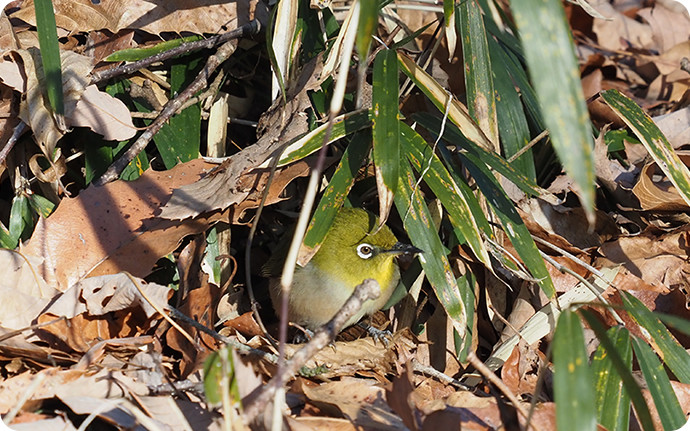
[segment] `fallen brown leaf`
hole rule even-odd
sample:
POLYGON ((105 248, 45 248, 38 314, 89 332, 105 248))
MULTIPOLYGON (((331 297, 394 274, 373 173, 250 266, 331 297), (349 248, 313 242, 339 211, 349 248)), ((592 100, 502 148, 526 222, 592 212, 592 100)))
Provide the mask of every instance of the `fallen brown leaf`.
POLYGON ((38 273, 50 284, 63 291, 88 275, 110 274, 127 271, 136 276, 145 277, 159 258, 173 251, 185 236, 205 231, 212 224, 220 220, 228 220, 229 212, 206 215, 181 222, 173 222, 153 216, 168 198, 173 189, 196 180, 214 166, 198 159, 177 166, 169 171, 160 172, 148 170, 138 179, 132 182, 118 181, 99 187, 92 186, 83 191, 75 198, 65 198, 49 218, 40 220, 29 242, 22 250, 28 255, 44 257, 44 262, 37 267, 38 273))
MULTIPOLYGON (((115 33, 124 28, 131 28, 157 34, 164 32, 190 32, 195 34, 216 33, 225 26, 235 28, 246 20, 250 6, 246 4, 241 7, 236 3, 219 3, 212 0, 196 2, 193 7, 183 1, 175 0, 161 4, 140 0, 124 2, 92 2, 88 0, 57 0, 53 2, 57 26, 71 32, 76 32, 107 29, 115 33)), ((12 14, 12 18, 18 18, 36 26, 33 0, 24 3, 20 11, 12 14)))

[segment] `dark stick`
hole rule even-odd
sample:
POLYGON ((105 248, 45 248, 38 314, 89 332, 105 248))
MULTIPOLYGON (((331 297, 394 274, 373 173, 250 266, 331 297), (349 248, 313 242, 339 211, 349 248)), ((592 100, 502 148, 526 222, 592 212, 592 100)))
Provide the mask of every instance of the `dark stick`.
POLYGON ((151 64, 169 59, 179 55, 202 49, 209 49, 231 40, 258 34, 261 28, 261 25, 258 20, 253 20, 234 30, 199 41, 185 43, 177 47, 141 60, 104 70, 93 75, 91 81, 92 84, 97 84, 123 74, 130 74, 140 69, 147 67, 151 64))

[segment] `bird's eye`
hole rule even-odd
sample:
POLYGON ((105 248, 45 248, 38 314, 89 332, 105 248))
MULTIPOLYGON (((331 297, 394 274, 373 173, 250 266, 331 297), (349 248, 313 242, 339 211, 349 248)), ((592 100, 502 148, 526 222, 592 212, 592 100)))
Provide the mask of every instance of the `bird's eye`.
POLYGON ((362 243, 364 244, 360 244, 357 248, 357 255, 363 259, 368 259, 372 257, 374 249, 373 246, 370 245, 366 243, 362 243))

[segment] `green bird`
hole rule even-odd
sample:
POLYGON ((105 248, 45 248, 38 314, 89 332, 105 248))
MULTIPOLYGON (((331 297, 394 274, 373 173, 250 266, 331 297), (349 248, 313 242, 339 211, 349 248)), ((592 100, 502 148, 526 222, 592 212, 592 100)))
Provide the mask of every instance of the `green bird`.
MULTIPOLYGON (((377 232, 378 219, 375 215, 363 209, 342 208, 336 216, 320 248, 305 267, 296 266, 288 300, 288 320, 312 331, 330 321, 351 295, 356 287, 366 279, 374 279, 380 284, 381 294, 378 299, 366 301, 358 312, 346 322, 345 328, 354 324, 365 316, 369 316, 379 310, 386 304, 400 280, 400 272, 395 258, 402 254, 415 254, 423 251, 413 246, 398 242, 394 234, 387 226, 382 226, 377 232)), ((279 275, 285 256, 269 259, 264 268, 264 274, 272 277, 269 282, 271 299, 277 315, 280 309, 281 288, 279 275)))

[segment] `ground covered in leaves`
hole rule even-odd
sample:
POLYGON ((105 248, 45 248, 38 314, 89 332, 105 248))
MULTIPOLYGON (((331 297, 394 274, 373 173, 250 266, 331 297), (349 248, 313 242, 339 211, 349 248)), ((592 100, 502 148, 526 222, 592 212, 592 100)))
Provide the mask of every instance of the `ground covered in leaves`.
MULTIPOLYGON (((114 143, 133 140, 190 81, 186 70, 175 76, 175 59, 127 74, 129 101, 123 102, 117 80, 101 75, 125 63, 103 60, 120 49, 152 46, 175 35, 213 35, 235 30, 255 19, 267 26, 268 7, 260 2, 201 2, 193 9, 181 3, 54 1, 65 78, 66 128, 59 128, 42 99, 31 48, 39 46, 32 0, 10 2, 0 19, 0 216, 8 241, 0 253, 0 415, 14 429, 73 429, 90 424, 91 429, 244 429, 249 424, 272 422, 270 396, 280 378, 288 380, 284 421, 293 429, 524 429, 528 420, 535 429, 556 429, 549 345, 559 310, 529 278, 509 285, 501 275, 490 272, 464 247, 453 246, 448 258, 457 275, 470 270, 477 274, 475 313, 468 350, 457 358, 452 322, 421 276, 397 306, 376 315, 376 322, 394 331, 388 343, 377 342, 353 327, 297 365, 299 372, 284 377, 277 368, 277 351, 251 311, 246 279, 252 279, 263 322, 274 336, 276 319, 258 271, 276 242, 293 222, 315 161, 312 157, 279 168, 269 184, 268 158, 279 144, 311 130, 309 91, 319 88, 323 57, 304 65, 285 104, 272 104, 270 65, 262 34, 243 34, 222 69, 226 78, 194 93, 198 118, 197 147, 165 149, 191 130, 183 123, 162 124, 151 158, 133 159, 123 174, 139 179, 96 182, 124 150, 114 143), (226 97, 221 123, 228 153, 211 151, 216 101, 226 97), (244 252, 261 200, 265 206, 250 254, 244 252), (222 354, 203 368, 211 354, 227 344, 235 347, 228 362, 222 354), (229 361, 235 368, 209 383, 210 367, 226 367, 229 361), (208 391, 223 384, 234 397, 229 401, 208 391)), ((519 213, 543 252, 562 307, 603 299, 620 306, 622 290, 632 294, 651 310, 687 318, 690 305, 688 205, 643 148, 628 132, 606 134, 626 125, 597 95, 615 88, 639 104, 654 120, 682 158, 690 136, 690 16, 673 0, 644 3, 616 1, 590 4, 604 18, 595 18, 574 3, 564 5, 576 44, 582 83, 592 121, 599 133, 594 147, 599 200, 595 226, 591 229, 565 174, 552 175, 544 187, 561 201, 526 197, 517 203, 519 213), (597 280, 587 289, 581 280, 597 280)), ((463 59, 440 54, 433 61, 434 78, 455 90, 463 59)), ((591 308, 608 327, 622 322, 631 333, 644 338, 647 330, 626 314, 615 315, 591 308)), ((439 19, 435 12, 409 13, 399 13, 413 31, 439 19)), ((690 384, 670 381, 686 417, 690 412, 690 384)), ((358 185, 361 190, 372 190, 374 170, 361 169, 358 185)), ((657 429, 662 423, 647 391, 643 391, 657 429)), ((402 217, 393 215, 387 223, 403 237, 402 217)), ((590 354, 598 347, 592 330, 584 331, 590 354)), ((690 348, 688 335, 672 332, 684 349, 690 348)), ((202 67, 214 50, 193 59, 202 67)), ((407 100, 401 111, 419 109, 414 100, 407 100)), ((287 345, 288 358, 304 345, 287 345)), ((426 31, 419 43, 433 36, 426 31)))

